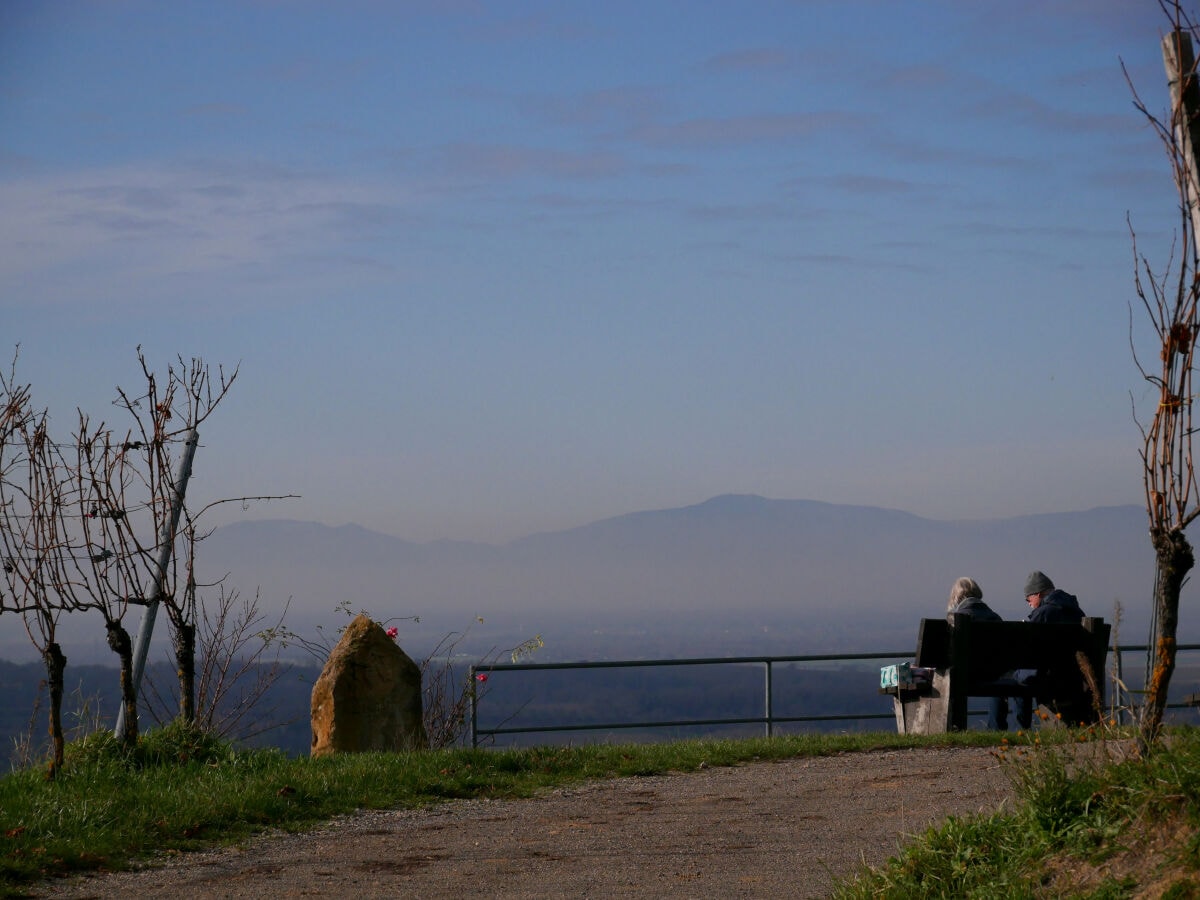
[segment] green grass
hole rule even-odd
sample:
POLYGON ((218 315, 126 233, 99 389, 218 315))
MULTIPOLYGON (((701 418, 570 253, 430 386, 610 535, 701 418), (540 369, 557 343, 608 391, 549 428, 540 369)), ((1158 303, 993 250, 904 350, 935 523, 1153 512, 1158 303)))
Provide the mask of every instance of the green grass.
POLYGON ((17 771, 0 779, 0 894, 40 878, 83 870, 118 869, 163 850, 184 850, 238 841, 267 827, 297 830, 353 810, 426 806, 452 798, 531 796, 546 788, 595 779, 696 770, 700 766, 726 766, 752 761, 947 743, 963 746, 995 743, 995 735, 971 732, 934 739, 885 734, 779 737, 764 739, 497 750, 458 749, 397 754, 358 754, 295 760, 274 751, 240 751, 175 725, 146 733, 135 752, 125 754, 106 731, 69 745, 65 767, 50 781, 41 769, 17 771))
POLYGON ((1004 751, 1017 790, 1018 802, 1011 810, 997 814, 963 818, 952 817, 940 826, 932 827, 887 864, 843 881, 833 896, 842 900, 873 898, 991 898, 1065 897, 1120 898, 1149 895, 1179 898, 1200 898, 1200 729, 1174 729, 1164 744, 1143 760, 1128 758, 1130 742, 1102 740, 1088 747, 1092 757, 1082 759, 1067 744, 1027 745, 1004 751))

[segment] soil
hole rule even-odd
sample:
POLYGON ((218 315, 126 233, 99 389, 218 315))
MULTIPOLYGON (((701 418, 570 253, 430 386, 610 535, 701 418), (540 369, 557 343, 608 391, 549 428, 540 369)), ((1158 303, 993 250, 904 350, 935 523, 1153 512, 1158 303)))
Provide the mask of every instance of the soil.
POLYGON ((578 897, 825 897, 837 879, 886 860, 915 835, 950 816, 994 811, 1013 798, 1013 786, 1004 768, 988 749, 942 748, 871 752, 703 769, 694 773, 607 780, 548 792, 534 799, 453 801, 427 809, 366 812, 340 818, 302 834, 267 833, 235 847, 157 858, 138 870, 43 882, 29 892, 34 897, 109 898, 411 897, 427 899, 481 895, 511 898, 578 897))

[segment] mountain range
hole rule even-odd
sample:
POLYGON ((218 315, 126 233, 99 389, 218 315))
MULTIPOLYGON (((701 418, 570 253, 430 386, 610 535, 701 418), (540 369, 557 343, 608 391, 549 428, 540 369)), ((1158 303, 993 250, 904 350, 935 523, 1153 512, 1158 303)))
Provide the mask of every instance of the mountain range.
MULTIPOLYGON (((912 649, 919 618, 942 615, 953 579, 967 574, 981 583, 987 602, 1007 619, 1025 615, 1022 587, 1027 572, 1041 568, 1062 588, 1078 596, 1086 612, 1113 620, 1119 603, 1122 642, 1146 641, 1154 572, 1144 510, 1133 505, 978 521, 939 521, 891 509, 727 494, 687 507, 636 512, 557 532, 536 534, 501 545, 451 541, 415 543, 350 524, 338 527, 293 520, 238 521, 217 528, 198 548, 198 577, 251 597, 257 592, 269 618, 287 608, 287 623, 296 633, 333 635, 346 621, 344 611, 361 611, 400 627, 402 642, 414 657, 448 637, 475 652, 507 649, 536 634, 545 641, 538 660, 800 654, 912 649)), ((0 658, 29 659, 30 648, 18 623, 0 621, 0 658)), ((99 628, 75 650, 77 660, 111 659, 99 628)), ((1186 615, 1191 586, 1185 586, 1181 638, 1200 633, 1186 615)))

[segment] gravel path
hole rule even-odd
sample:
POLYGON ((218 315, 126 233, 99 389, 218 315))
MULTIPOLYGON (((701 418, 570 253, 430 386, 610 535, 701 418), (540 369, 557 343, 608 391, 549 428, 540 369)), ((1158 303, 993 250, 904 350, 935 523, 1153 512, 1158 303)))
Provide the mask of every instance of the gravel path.
POLYGON ((430 809, 364 813, 341 818, 302 835, 264 835, 236 848, 171 856, 142 870, 43 883, 29 894, 35 897, 108 898, 244 898, 312 896, 370 898, 460 898, 478 895, 511 898, 580 897, 826 897, 834 878, 853 873, 862 863, 881 864, 911 836, 949 816, 996 810, 1014 793, 1008 776, 988 750, 955 748, 888 751, 704 769, 690 774, 614 779, 548 793, 533 800, 453 801, 430 809))

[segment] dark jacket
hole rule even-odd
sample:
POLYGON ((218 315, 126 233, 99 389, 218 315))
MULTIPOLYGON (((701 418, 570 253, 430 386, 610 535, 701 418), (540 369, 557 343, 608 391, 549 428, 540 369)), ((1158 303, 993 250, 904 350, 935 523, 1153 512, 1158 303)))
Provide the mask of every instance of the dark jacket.
POLYGON ((1001 621, 1002 617, 988 606, 981 598, 969 597, 961 601, 956 607, 949 611, 948 617, 958 614, 964 614, 981 621, 1001 621))
POLYGON ((1026 621, 1033 622, 1077 624, 1082 620, 1084 614, 1078 603, 1077 598, 1060 589, 1056 589, 1042 599, 1038 607, 1030 611, 1026 621))
MULTIPOLYGON (((975 621, 1002 621, 1002 617, 988 606, 981 598, 969 597, 963 600, 953 609, 948 612, 948 619, 953 623, 954 614, 963 614, 975 621)), ((989 728, 993 730, 1005 730, 1007 721, 1007 706, 1004 698, 989 698, 989 728)), ((987 679, 994 679, 1004 674, 1004 670, 990 667, 982 668, 976 666, 978 676, 987 679)))

